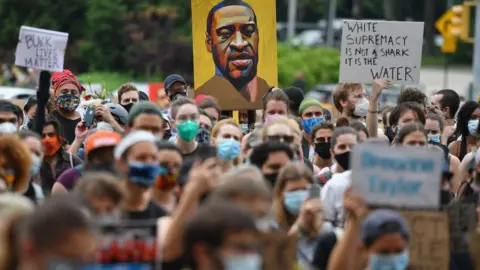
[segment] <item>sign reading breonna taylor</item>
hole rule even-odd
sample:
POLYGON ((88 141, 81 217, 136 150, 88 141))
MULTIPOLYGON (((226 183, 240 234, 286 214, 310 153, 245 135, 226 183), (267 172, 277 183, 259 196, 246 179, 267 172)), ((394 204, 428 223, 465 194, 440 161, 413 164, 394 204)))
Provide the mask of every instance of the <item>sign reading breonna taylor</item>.
POLYGON ((418 84, 420 79, 420 74, 422 51, 424 26, 423 22, 370 21, 366 20, 345 20, 342 28, 341 59, 339 81, 353 83, 370 83, 375 79, 389 79, 392 83, 403 84, 418 84))
POLYGON ((365 143, 357 146, 354 150, 351 157, 352 171, 352 183, 353 189, 363 195, 368 205, 377 206, 389 206, 398 208, 415 209, 437 209, 440 205, 440 191, 442 172, 442 168, 444 159, 440 150, 435 148, 420 148, 393 147, 377 144, 365 143))

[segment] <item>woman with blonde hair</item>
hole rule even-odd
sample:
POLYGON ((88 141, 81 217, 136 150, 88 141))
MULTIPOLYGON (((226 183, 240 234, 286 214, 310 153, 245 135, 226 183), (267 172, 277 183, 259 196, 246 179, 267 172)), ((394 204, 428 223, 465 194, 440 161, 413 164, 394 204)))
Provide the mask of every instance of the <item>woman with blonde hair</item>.
POLYGON ((224 172, 225 172, 232 168, 240 163, 241 141, 243 136, 243 132, 239 124, 238 124, 232 119, 225 119, 218 122, 213 128, 211 134, 211 144, 217 146, 217 154, 222 162, 222 168, 224 172))

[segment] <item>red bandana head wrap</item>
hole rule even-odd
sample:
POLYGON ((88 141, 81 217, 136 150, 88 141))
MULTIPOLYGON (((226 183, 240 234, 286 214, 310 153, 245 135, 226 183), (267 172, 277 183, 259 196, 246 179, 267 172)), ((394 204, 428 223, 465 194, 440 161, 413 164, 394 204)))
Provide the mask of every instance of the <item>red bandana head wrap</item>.
POLYGON ((79 90, 82 93, 85 89, 80 83, 79 81, 73 73, 69 70, 64 70, 62 71, 53 73, 52 78, 52 84, 55 92, 62 86, 66 84, 72 84, 76 86, 79 90))

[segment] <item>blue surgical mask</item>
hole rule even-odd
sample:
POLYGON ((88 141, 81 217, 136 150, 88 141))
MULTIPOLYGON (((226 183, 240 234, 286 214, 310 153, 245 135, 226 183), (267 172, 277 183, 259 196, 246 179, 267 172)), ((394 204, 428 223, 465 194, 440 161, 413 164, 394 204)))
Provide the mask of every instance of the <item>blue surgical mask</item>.
POLYGON ((154 163, 133 162, 129 162, 129 178, 131 182, 145 187, 151 187, 154 183, 160 171, 158 164, 154 163))
POLYGON ((32 164, 30 170, 30 176, 32 177, 37 175, 40 169, 41 165, 41 161, 39 157, 37 155, 33 154, 32 155, 32 164))
POLYGON ((249 126, 248 128, 248 124, 240 124, 241 128, 243 133, 247 133, 249 126))
POLYGON ((224 161, 231 161, 239 156, 240 152, 240 143, 237 141, 233 139, 224 139, 219 142, 217 149, 217 155, 224 161))
POLYGON ((244 255, 238 255, 225 257, 223 261, 225 270, 261 270, 262 268, 263 263, 262 258, 259 254, 248 254, 244 255))
POLYGON ((370 269, 373 270, 405 270, 409 264, 409 254, 407 250, 403 252, 398 254, 389 255, 371 254, 369 260, 370 269))
POLYGON ((468 130, 471 135, 475 137, 477 136, 477 131, 479 123, 479 120, 469 120, 468 123, 468 130))
POLYGON ((316 124, 322 123, 326 120, 323 118, 309 118, 311 119, 306 119, 302 120, 302 126, 304 130, 307 134, 311 134, 312 132, 313 126, 317 125, 316 124))
POLYGON ((439 134, 432 134, 428 135, 428 140, 433 142, 436 143, 440 143, 441 139, 439 134))
POLYGON ((297 191, 293 191, 285 193, 284 200, 284 205, 287 211, 291 214, 295 216, 298 216, 300 212, 301 207, 304 201, 306 200, 308 193, 306 190, 295 190, 297 191))
POLYGON ((398 124, 396 127, 395 133, 398 134, 400 131, 403 125, 398 124))

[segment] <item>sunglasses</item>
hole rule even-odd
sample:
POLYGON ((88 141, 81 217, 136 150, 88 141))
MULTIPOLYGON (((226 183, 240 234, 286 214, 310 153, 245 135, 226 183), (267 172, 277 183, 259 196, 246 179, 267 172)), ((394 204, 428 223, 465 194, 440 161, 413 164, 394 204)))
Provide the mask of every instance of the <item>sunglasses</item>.
POLYGON ((294 136, 290 135, 273 135, 266 137, 271 141, 275 141, 284 142, 290 144, 294 141, 294 136))

